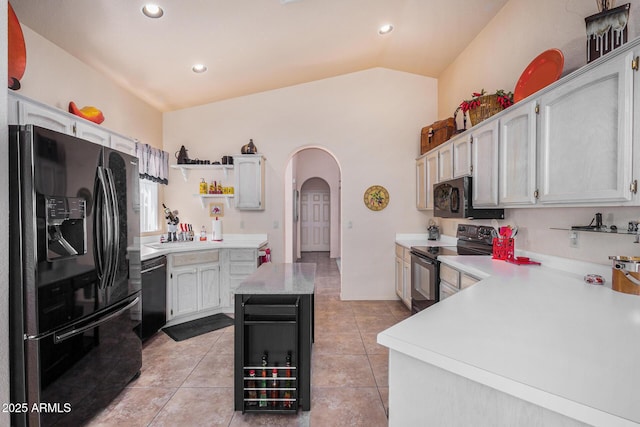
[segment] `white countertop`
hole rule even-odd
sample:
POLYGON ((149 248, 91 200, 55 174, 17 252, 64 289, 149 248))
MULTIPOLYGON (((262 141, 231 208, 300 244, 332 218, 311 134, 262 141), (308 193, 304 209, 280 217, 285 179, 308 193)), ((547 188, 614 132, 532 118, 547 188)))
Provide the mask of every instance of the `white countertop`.
POLYGON ((438 240, 428 240, 428 234, 424 233, 415 233, 413 234, 396 234, 396 243, 409 249, 413 246, 455 246, 458 240, 454 237, 442 235, 440 237, 438 240))
POLYGON ((267 244, 268 240, 267 234, 223 234, 223 240, 219 241, 215 241, 209 240, 205 241, 181 242, 170 242, 164 243, 143 241, 140 246, 141 250, 141 260, 147 260, 159 256, 177 252, 183 252, 212 249, 257 249, 267 244))
POLYGON ((263 264, 250 276, 240 283, 239 287, 235 290, 235 294, 267 294, 290 295, 313 294, 315 287, 315 278, 316 264, 312 263, 274 263, 271 262, 263 264))
POLYGON ((519 266, 481 256, 438 257, 443 262, 484 280, 378 334, 378 342, 394 350, 538 405, 590 424, 603 426, 638 425, 640 418, 640 297, 616 292, 607 287, 584 284, 582 275, 541 266, 519 266))

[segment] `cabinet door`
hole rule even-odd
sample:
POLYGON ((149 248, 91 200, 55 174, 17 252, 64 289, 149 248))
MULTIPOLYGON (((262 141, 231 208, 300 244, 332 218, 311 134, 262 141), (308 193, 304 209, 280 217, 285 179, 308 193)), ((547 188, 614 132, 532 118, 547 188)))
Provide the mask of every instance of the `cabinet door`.
POLYGON ((471 175, 471 142, 469 136, 465 134, 465 136, 452 140, 453 158, 453 177, 457 178, 471 175))
POLYGON ((186 267, 188 268, 173 269, 171 274, 172 296, 172 306, 170 316, 173 317, 194 313, 198 311, 198 303, 199 299, 198 290, 198 269, 195 267, 186 267))
POLYGON ((500 118, 499 141, 499 199, 500 205, 506 207, 535 204, 536 176, 536 111, 537 101, 531 101, 521 105, 519 104, 513 106, 500 118))
POLYGON ((540 100, 539 175, 539 198, 542 203, 565 203, 620 202, 631 200, 632 161, 633 73, 631 66, 633 51, 618 56, 595 67, 541 96, 540 100))
POLYGON ((498 120, 493 120, 488 123, 483 125, 479 125, 472 134, 472 159, 473 169, 472 192, 472 203, 474 208, 479 207, 494 207, 498 206, 498 120))
POLYGON ((69 116, 50 107, 44 107, 37 104, 22 100, 18 101, 19 115, 19 120, 20 124, 31 124, 70 135, 74 135, 73 130, 73 125, 75 121, 69 116))
POLYGON ((426 193, 426 209, 433 209, 434 204, 433 201, 433 186, 438 183, 438 162, 439 156, 437 150, 436 152, 431 153, 426 156, 426 183, 425 187, 426 193))
POLYGON ((416 206, 418 210, 427 210, 427 165, 426 156, 422 156, 416 160, 416 206))
POLYGON ((441 146, 438 150, 438 180, 439 182, 452 179, 453 177, 453 150, 451 142, 447 142, 441 146))
POLYGON ((402 258, 395 256, 395 291, 399 298, 403 299, 404 287, 403 289, 404 284, 403 277, 403 262, 402 258))
POLYGON ((217 307, 221 305, 220 286, 220 268, 219 264, 210 264, 212 265, 201 266, 199 269, 199 275, 201 286, 201 309, 205 309, 217 307))
POLYGON ((236 208, 242 210, 264 210, 264 182, 265 174, 264 159, 260 156, 234 156, 235 184, 235 192, 236 208))
POLYGON ((136 155, 135 150, 135 141, 116 134, 111 134, 110 143, 111 148, 127 154, 134 156, 136 155))
POLYGON ((79 138, 90 141, 103 146, 109 147, 110 143, 110 136, 109 132, 98 128, 86 123, 78 121, 74 125, 75 135, 79 138))
POLYGON ((411 264, 405 259, 403 263, 403 294, 402 299, 406 307, 410 309, 411 307, 411 264))

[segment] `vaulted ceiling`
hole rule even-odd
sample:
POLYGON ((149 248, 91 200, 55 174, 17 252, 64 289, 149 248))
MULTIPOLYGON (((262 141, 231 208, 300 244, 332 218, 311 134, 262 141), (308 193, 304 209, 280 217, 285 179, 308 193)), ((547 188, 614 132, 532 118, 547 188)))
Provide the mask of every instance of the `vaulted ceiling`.
POLYGON ((9 0, 19 19, 25 25, 79 59, 93 67, 161 111, 169 111, 330 77, 375 67, 383 67, 437 78, 495 15, 508 0, 156 0, 165 12, 161 18, 151 19, 142 14, 143 0, 9 0), (378 28, 385 23, 393 24, 394 30, 386 35, 378 35, 378 28), (206 64, 207 72, 197 74, 191 70, 195 63, 206 64))

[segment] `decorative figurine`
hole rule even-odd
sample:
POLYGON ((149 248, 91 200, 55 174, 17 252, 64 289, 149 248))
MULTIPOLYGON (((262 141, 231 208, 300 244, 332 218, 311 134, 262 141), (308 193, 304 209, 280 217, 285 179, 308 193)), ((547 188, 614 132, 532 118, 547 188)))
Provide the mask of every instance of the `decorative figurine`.
POLYGON ((165 218, 167 221, 168 228, 168 232, 167 241, 169 242, 173 241, 177 241, 177 235, 176 237, 177 227, 178 223, 179 225, 178 210, 171 211, 163 202, 164 214, 165 212, 165 218))

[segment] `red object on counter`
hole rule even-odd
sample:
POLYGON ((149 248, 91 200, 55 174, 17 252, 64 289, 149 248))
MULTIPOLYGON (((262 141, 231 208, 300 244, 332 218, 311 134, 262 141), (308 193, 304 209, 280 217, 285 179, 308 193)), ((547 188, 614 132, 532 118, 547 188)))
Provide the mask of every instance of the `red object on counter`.
POLYGON ((507 262, 519 265, 541 265, 541 263, 539 262, 530 260, 530 258, 526 257, 516 257, 514 258, 508 259, 506 260, 507 262))
POLYGON ((507 260, 514 259, 514 239, 510 238, 493 238, 493 254, 491 258, 501 260, 507 260))

